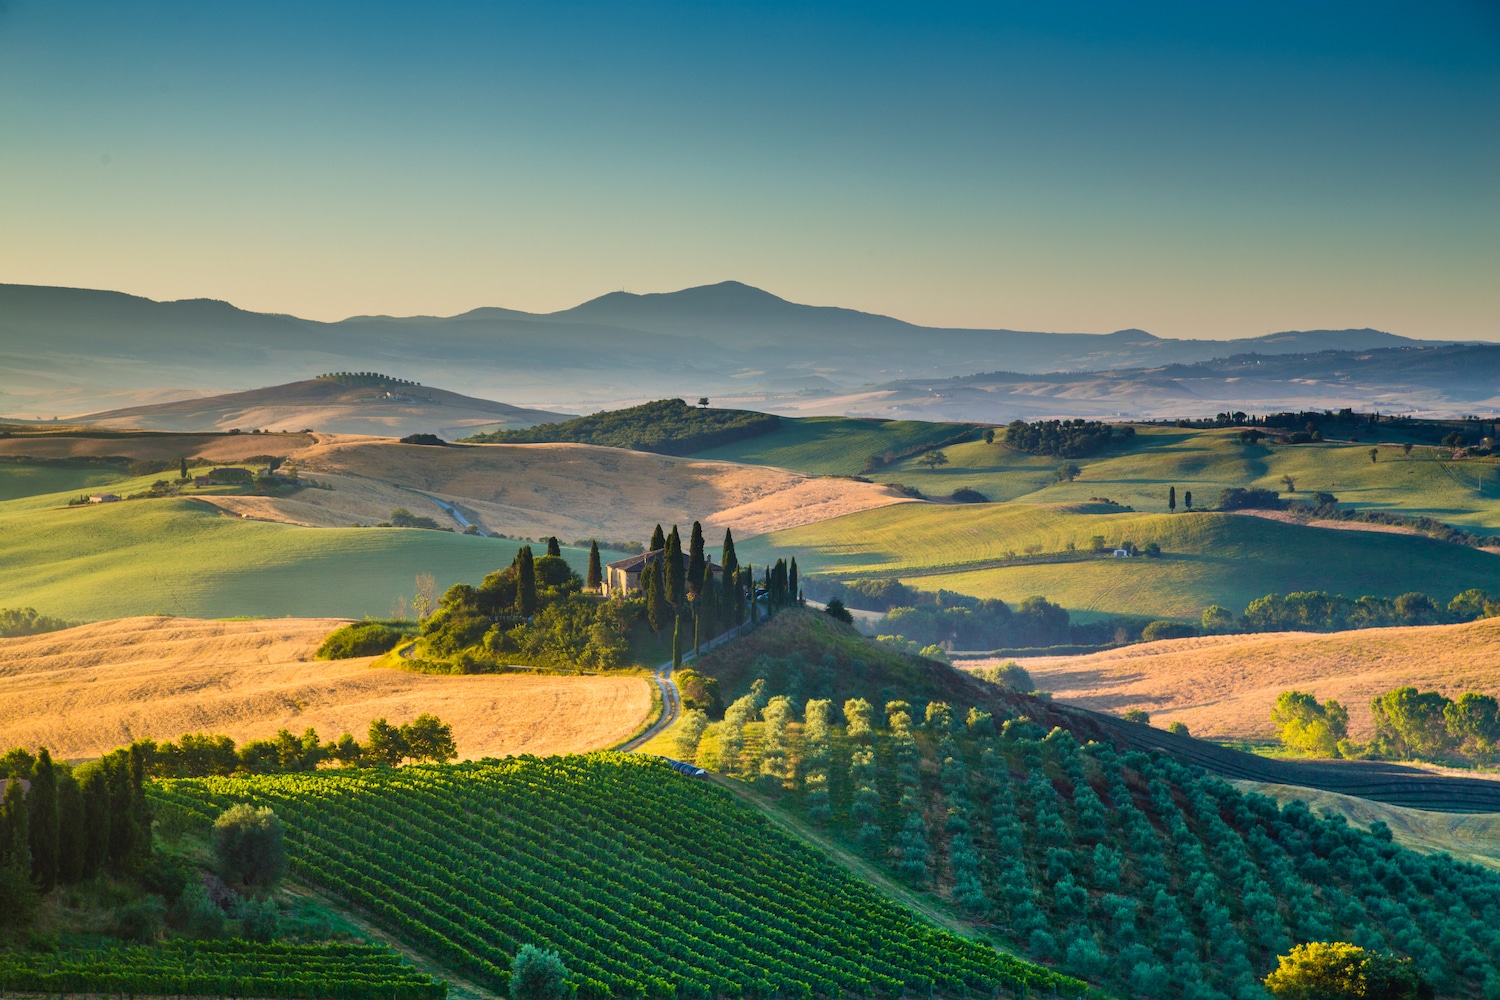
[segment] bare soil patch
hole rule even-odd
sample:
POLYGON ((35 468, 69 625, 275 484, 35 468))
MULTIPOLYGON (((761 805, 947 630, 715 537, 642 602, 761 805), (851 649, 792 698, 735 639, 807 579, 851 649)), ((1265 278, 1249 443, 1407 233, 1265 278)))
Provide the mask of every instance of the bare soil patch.
POLYGON ((541 755, 596 749, 614 744, 637 729, 652 706, 647 679, 637 676, 428 675, 370 667, 371 658, 319 662, 312 657, 323 638, 343 622, 333 619, 282 619, 230 621, 146 617, 114 620, 38 636, 0 640, 0 747, 45 745, 61 759, 91 758, 137 738, 174 739, 186 732, 223 732, 238 741, 269 737, 282 727, 298 732, 312 726, 326 740, 346 730, 362 736, 371 719, 383 716, 398 724, 428 711, 452 725, 461 758, 531 753, 541 755))

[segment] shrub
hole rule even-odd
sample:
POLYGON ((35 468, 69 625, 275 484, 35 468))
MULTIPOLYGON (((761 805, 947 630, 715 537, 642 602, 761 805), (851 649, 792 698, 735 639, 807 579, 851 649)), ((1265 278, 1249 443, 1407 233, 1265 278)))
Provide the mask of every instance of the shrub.
POLYGON ((1123 712, 1121 718, 1126 721, 1147 725, 1150 723, 1150 716, 1147 711, 1140 709, 1131 709, 1123 712))
POLYGON ((557 951, 540 949, 531 944, 524 944, 517 953, 511 967, 510 984, 510 993, 512 1000, 564 1000, 567 996, 566 971, 560 956, 557 951))
POLYGON ((1198 630, 1191 625, 1186 623, 1164 620, 1149 622, 1142 631, 1142 640, 1147 642, 1161 640, 1192 637, 1198 634, 1198 630))
POLYGON ((240 930, 243 937, 249 940, 259 942, 268 942, 274 940, 279 932, 279 909, 272 899, 258 900, 252 898, 244 901, 240 910, 240 930))
POLYGON ((1432 987, 1423 979, 1410 959, 1398 959, 1343 942, 1314 942, 1294 947, 1289 954, 1278 957, 1278 967, 1264 979, 1265 986, 1277 1000, 1424 1000, 1433 996, 1432 987))
POLYGON ((852 626, 853 622, 853 616, 840 599, 834 598, 828 602, 823 613, 836 620, 852 626))
POLYGON ((380 655, 390 651, 408 635, 405 627, 376 621, 363 621, 344 626, 330 634, 319 647, 316 653, 318 659, 331 660, 380 655))
POLYGON ((420 433, 413 434, 400 438, 400 443, 414 445, 437 446, 446 446, 447 442, 435 434, 420 433))
POLYGON ((950 496, 955 502, 964 503, 985 503, 989 501, 983 494, 971 488, 963 487, 954 490, 950 496))
POLYGON ((1013 661, 996 666, 983 667, 972 671, 974 675, 985 681, 1022 692, 1028 692, 1036 689, 1028 671, 1013 661))
POLYGON ((1174 734, 1184 736, 1190 736, 1189 727, 1184 723, 1180 721, 1173 721, 1167 725, 1167 731, 1174 734))
POLYGON ((1227 511, 1243 509, 1281 509, 1283 504, 1275 491, 1260 489, 1247 489, 1236 487, 1230 487, 1221 492, 1218 505, 1220 510, 1227 511))
POLYGON ((167 910, 165 901, 160 895, 148 894, 140 899, 124 904, 116 909, 114 917, 114 934, 124 940, 145 944, 153 943, 160 938, 164 927, 167 910))
POLYGON ((180 897, 172 913, 173 921, 187 937, 209 939, 222 936, 225 925, 224 911, 213 901, 204 885, 200 883, 187 887, 180 897))
POLYGON ((236 880, 242 885, 272 885, 285 873, 287 862, 283 824, 269 807, 255 808, 242 802, 225 811, 215 822, 213 830, 213 847, 222 872, 227 879, 236 880))

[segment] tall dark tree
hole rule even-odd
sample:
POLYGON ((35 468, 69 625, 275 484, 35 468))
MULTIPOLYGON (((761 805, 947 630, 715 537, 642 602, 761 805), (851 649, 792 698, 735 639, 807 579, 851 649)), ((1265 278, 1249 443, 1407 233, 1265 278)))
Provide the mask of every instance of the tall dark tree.
POLYGON ((552 536, 547 539, 547 555, 561 558, 560 543, 556 536, 552 536))
POLYGON ((85 805, 79 783, 68 768, 57 768, 59 845, 58 879, 62 884, 76 884, 83 878, 87 829, 85 805))
POLYGON ((109 857, 111 825, 110 781, 108 770, 101 762, 84 766, 80 771, 78 780, 83 799, 84 815, 83 879, 93 879, 104 871, 109 857))
MULTIPOLYGON (((699 587, 699 595, 694 603, 697 627, 704 640, 711 639, 716 635, 717 607, 720 600, 715 588, 712 565, 706 563, 703 576, 699 587)), ((695 640, 695 655, 697 651, 697 644, 695 640)))
POLYGON ((695 599, 700 592, 705 562, 705 546, 701 523, 695 520, 692 527, 690 538, 686 579, 688 588, 695 599))
POLYGON ((108 798, 110 813, 108 867, 117 874, 128 871, 139 834, 133 802, 133 793, 128 753, 122 751, 115 751, 105 757, 109 779, 109 793, 108 798))
POLYGON ((0 805, 0 865, 11 865, 21 870, 23 878, 30 876, 32 867, 29 845, 29 818, 27 797, 19 780, 13 779, 7 782, 3 801, 0 805))
POLYGON ((799 575, 795 557, 791 557, 788 572, 788 599, 789 603, 801 605, 799 575))
POLYGON ((1169 512, 1175 513, 1176 507, 1177 506, 1175 486, 1169 486, 1169 495, 1168 500, 1169 512))
POLYGON ((739 599, 738 580, 738 570, 739 566, 731 531, 726 528, 721 554, 722 585, 723 597, 722 605, 723 613, 722 618, 727 627, 735 627, 741 620, 742 603, 739 599))
POLYGON ((646 592, 646 607, 648 624, 654 633, 658 631, 664 626, 667 610, 665 588, 664 559, 660 554, 651 559, 643 573, 648 578, 644 588, 646 592))
POLYGON ((665 595, 669 604, 678 609, 684 604, 686 594, 684 562, 679 533, 675 525, 667 538, 664 552, 666 581, 665 595))
POLYGON ((528 618, 536 612, 538 604, 535 570, 535 563, 531 547, 527 545, 521 547, 517 554, 515 563, 517 583, 516 612, 528 618))
POLYGON ((1192 495, 1191 491, 1185 491, 1184 498, 1184 505, 1187 510, 1192 510, 1192 495))
POLYGON ((681 666, 682 660, 681 636, 683 615, 680 608, 674 615, 674 630, 672 640, 672 666, 674 670, 681 666))
POLYGON ((748 608, 748 621, 751 626, 756 625, 757 615, 756 582, 754 577, 753 564, 747 564, 742 571, 742 576, 745 585, 744 590, 747 598, 748 608))
POLYGON ((188 478, 188 472, 189 474, 187 459, 183 457, 180 463, 180 479, 185 480, 188 478))
POLYGON ((32 875, 41 893, 48 893, 57 885, 60 857, 57 777, 48 749, 40 749, 28 799, 30 845, 32 860, 32 875))
POLYGON ((130 780, 130 809, 135 835, 129 860, 130 869, 135 870, 149 859, 152 847, 151 836, 153 814, 145 794, 146 762, 146 746, 139 741, 129 746, 128 759, 128 768, 130 780))
POLYGON ((596 540, 591 542, 586 581, 587 588, 591 590, 598 590, 602 584, 602 569, 599 548, 596 540))
POLYGON ((665 548, 666 540, 660 524, 657 524, 654 531, 649 544, 648 551, 657 551, 665 548))

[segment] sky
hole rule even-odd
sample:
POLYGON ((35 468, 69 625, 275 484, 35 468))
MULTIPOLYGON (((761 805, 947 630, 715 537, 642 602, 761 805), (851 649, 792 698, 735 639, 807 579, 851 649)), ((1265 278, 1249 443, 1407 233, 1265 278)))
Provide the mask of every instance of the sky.
POLYGON ((0 0, 0 281, 117 289, 159 299, 205 297, 323 320, 358 314, 451 314, 486 305, 551 312, 610 291, 659 292, 734 278, 799 302, 846 306, 931 325, 1092 332, 1138 327, 1162 336, 1232 338, 1290 329, 1374 327, 1414 337, 1500 339, 1500 4, 1201 0, 1191 3, 437 3, 199 3, 0 0))

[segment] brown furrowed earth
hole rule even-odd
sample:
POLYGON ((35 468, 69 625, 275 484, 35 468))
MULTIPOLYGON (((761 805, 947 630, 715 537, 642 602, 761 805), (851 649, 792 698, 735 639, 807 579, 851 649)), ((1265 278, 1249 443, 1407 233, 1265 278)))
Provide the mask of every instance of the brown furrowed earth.
POLYGON ((1373 629, 1331 633, 1274 633, 1201 637, 1139 644, 1084 656, 1021 659, 1039 689, 1051 691, 1057 700, 1114 715, 1135 707, 1149 712, 1155 727, 1181 720, 1195 736, 1217 739, 1269 739, 1275 736, 1269 711, 1282 690, 1296 689, 1313 693, 1321 700, 1336 698, 1350 710, 1350 737, 1365 740, 1372 734, 1370 699, 1392 688, 1409 685, 1455 697, 1469 690, 1500 695, 1500 619, 1487 619, 1467 624, 1373 629))
POLYGON ((58 759, 89 759, 136 739, 174 740, 185 732, 225 733, 239 742, 270 737, 283 727, 298 733, 312 726, 325 741, 347 730, 362 738, 371 719, 384 716, 397 725, 428 711, 451 725, 461 758, 584 751, 612 745, 635 732, 652 707, 647 679, 634 675, 600 676, 495 675, 437 676, 369 666, 373 658, 320 662, 312 657, 323 638, 343 622, 332 619, 279 619, 236 621, 143 617, 103 622, 36 636, 0 640, 0 748, 46 746, 58 759))

